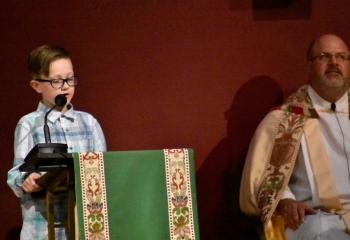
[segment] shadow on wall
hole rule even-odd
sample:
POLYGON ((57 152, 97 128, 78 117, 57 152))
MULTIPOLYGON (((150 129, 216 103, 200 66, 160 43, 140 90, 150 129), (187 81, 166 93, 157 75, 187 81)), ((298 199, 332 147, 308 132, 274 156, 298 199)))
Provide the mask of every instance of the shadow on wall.
POLYGON ((6 240, 9 240, 20 239, 20 236, 21 226, 17 226, 19 227, 15 227, 8 230, 6 234, 6 240))
POLYGON ((201 239, 205 240, 242 239, 246 240, 253 239, 259 239, 257 230, 260 226, 260 221, 258 217, 248 217, 241 213, 239 207, 239 190, 241 174, 250 140, 258 124, 270 109, 275 106, 281 104, 283 97, 282 91, 275 81, 267 76, 258 76, 253 78, 246 83, 239 89, 234 97, 233 102, 230 108, 225 114, 227 121, 227 136, 220 141, 207 157, 200 168, 197 173, 198 203, 201 234, 201 239))

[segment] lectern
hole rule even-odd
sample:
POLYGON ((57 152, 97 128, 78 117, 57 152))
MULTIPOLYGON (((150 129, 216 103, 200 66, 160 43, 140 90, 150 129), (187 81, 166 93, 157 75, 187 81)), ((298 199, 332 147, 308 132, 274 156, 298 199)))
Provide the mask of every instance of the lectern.
POLYGON ((80 240, 96 239, 127 240, 175 240, 179 239, 198 240, 199 234, 195 180, 195 171, 192 149, 169 149, 157 150, 101 152, 87 153, 74 153, 75 184, 80 240))
MULTIPOLYGON (((173 240, 182 239, 199 240, 199 233, 193 150, 184 148, 182 149, 174 149, 152 150, 73 153, 73 160, 67 155, 62 159, 70 170, 72 161, 74 168, 74 189, 71 184, 73 177, 69 174, 69 189, 74 190, 77 209, 77 222, 79 230, 79 239, 108 239, 115 240, 119 239, 128 240, 173 240)), ((73 233, 74 227, 69 227, 69 233, 73 233)), ((57 158, 56 166, 62 166, 57 158)), ((75 238, 70 235, 71 239, 75 238)))
POLYGON ((37 144, 29 153, 26 157, 23 164, 20 166, 19 170, 27 173, 38 172, 46 172, 42 177, 37 180, 38 184, 43 187, 45 193, 47 213, 48 231, 48 239, 51 240, 55 239, 55 233, 54 229, 58 227, 65 227, 67 230, 68 239, 71 240, 75 238, 74 219, 75 194, 74 189, 74 171, 72 155, 73 154, 67 153, 67 145, 58 143, 44 143, 40 144, 37 144), (54 199, 55 195, 66 191, 68 196, 67 203, 67 218, 66 222, 58 224, 54 223, 54 199))

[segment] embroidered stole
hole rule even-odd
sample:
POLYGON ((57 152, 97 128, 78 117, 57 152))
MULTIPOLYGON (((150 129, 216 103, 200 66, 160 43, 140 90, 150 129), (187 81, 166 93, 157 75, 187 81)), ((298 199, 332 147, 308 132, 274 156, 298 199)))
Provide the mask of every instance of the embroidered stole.
POLYGON ((330 171, 331 167, 324 148, 318 122, 319 117, 315 109, 313 108, 311 100, 307 92, 307 85, 303 85, 295 94, 291 95, 283 105, 279 109, 284 112, 281 121, 280 121, 274 137, 274 144, 269 161, 265 168, 261 184, 259 186, 257 198, 259 207, 261 211, 261 219, 265 226, 269 225, 270 220, 273 215, 284 190, 288 184, 294 167, 299 150, 301 137, 304 132, 305 135, 311 163, 315 178, 317 190, 322 204, 328 209, 338 211, 342 208, 340 202, 332 175, 330 171))
POLYGON ((287 99, 286 103, 281 106, 280 108, 284 113, 276 131, 276 134, 274 138, 274 144, 270 159, 265 168, 263 178, 258 190, 257 201, 258 199, 258 206, 261 211, 261 218, 263 223, 266 224, 271 218, 276 208, 282 192, 288 184, 298 153, 300 145, 300 140, 303 132, 302 130, 307 118, 312 117, 317 119, 318 115, 312 105, 311 100, 307 93, 307 86, 303 86, 294 94, 287 99))

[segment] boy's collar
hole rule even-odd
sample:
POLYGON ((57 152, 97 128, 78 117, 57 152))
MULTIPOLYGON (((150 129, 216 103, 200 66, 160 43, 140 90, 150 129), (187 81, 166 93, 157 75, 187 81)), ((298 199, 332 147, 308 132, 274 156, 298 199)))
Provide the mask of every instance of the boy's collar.
MULTIPOLYGON (((55 122, 58 118, 63 117, 64 117, 72 121, 73 123, 75 116, 74 118, 74 113, 73 106, 71 103, 70 106, 66 112, 64 113, 61 112, 55 109, 53 109, 51 113, 49 113, 48 117, 48 121, 53 122, 55 122)), ((37 111, 43 112, 44 114, 51 109, 40 101, 37 108, 37 111)))

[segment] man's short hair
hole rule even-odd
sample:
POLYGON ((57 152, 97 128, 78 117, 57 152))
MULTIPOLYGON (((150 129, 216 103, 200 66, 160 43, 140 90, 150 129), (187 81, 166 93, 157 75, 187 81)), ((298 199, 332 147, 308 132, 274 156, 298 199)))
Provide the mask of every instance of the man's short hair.
POLYGON ((28 58, 28 70, 33 80, 34 79, 40 78, 43 76, 47 76, 49 75, 50 65, 54 60, 65 58, 70 58, 68 51, 63 48, 59 46, 51 45, 43 45, 31 51, 28 58))
POLYGON ((316 40, 312 40, 314 41, 310 42, 309 47, 308 45, 307 53, 306 57, 307 61, 310 61, 313 56, 312 55, 313 48, 316 42, 316 40))

